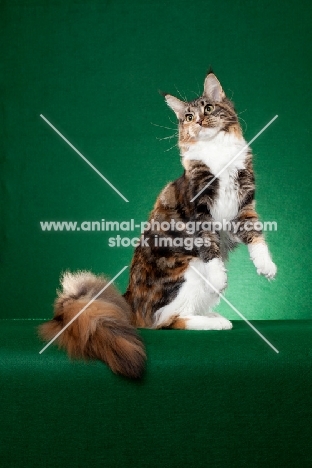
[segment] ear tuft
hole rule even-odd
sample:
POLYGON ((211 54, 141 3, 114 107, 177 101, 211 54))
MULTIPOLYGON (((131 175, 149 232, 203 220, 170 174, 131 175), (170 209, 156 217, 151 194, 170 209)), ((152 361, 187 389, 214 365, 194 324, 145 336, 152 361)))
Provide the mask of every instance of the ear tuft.
POLYGON ((185 103, 177 98, 169 94, 165 94, 164 96, 166 101, 168 105, 175 113, 178 119, 182 118, 183 113, 184 115, 185 109, 185 103))
POLYGON ((223 100, 225 98, 225 94, 218 79, 216 77, 213 72, 210 72, 207 76, 204 83, 204 94, 207 98, 211 99, 215 102, 219 102, 223 100))
POLYGON ((161 96, 165 98, 168 93, 165 92, 161 90, 158 90, 158 92, 161 96))

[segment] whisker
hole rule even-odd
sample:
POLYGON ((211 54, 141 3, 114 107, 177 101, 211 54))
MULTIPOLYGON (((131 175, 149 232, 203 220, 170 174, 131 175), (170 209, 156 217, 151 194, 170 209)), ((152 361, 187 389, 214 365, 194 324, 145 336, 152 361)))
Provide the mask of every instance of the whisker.
POLYGON ((241 117, 237 116, 240 121, 244 122, 245 126, 244 132, 245 131, 247 131, 247 124, 245 120, 241 117))
POLYGON ((176 134, 169 136, 161 138, 160 137, 156 137, 156 139, 160 141, 160 140, 171 139, 178 136, 177 132, 176 134))
POLYGON ((195 95, 198 99, 199 94, 195 91, 193 91, 195 90, 191 91, 194 95, 195 93, 195 95))
POLYGON ((163 151, 166 152, 167 152, 178 146, 176 143, 175 145, 174 145, 171 147, 163 151))
POLYGON ((174 85, 178 93, 183 100, 183 101, 187 102, 187 100, 185 96, 183 98, 183 96, 180 92, 176 86, 177 85, 174 85))
POLYGON ((231 119, 229 120, 222 119, 222 123, 233 123, 234 125, 235 122, 236 121, 231 119))
MULTIPOLYGON (((238 120, 243 122, 245 126, 244 132, 245 131, 247 130, 247 124, 245 120, 241 117, 240 118, 238 114, 237 116, 238 120)), ((236 123, 232 121, 234 120, 229 119, 225 120, 226 119, 222 119, 222 122, 226 124, 231 123, 236 123)))
POLYGON ((230 88, 229 90, 232 94, 230 100, 231 101, 233 97, 234 93, 230 88))
POLYGON ((177 122, 172 121, 170 117, 169 116, 169 121, 174 125, 176 125, 177 122))
POLYGON ((200 86, 198 80, 196 80, 198 88, 198 94, 196 95, 201 96, 200 86))
POLYGON ((171 130, 176 130, 176 128, 172 128, 156 124, 152 122, 150 122, 152 125, 163 128, 171 130))

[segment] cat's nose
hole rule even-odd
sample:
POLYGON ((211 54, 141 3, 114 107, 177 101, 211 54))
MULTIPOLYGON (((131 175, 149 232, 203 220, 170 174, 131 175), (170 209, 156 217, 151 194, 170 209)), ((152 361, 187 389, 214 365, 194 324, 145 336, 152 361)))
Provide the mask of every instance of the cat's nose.
POLYGON ((199 123, 197 124, 202 125, 203 119, 199 119, 196 123, 199 123))

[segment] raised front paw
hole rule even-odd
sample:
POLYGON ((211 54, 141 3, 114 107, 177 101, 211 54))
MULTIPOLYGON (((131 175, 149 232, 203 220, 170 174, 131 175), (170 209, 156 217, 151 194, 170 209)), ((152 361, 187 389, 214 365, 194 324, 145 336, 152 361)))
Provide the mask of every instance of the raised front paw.
POLYGON ((267 279, 272 279, 275 277, 277 270, 276 266, 272 260, 266 244, 262 242, 256 244, 252 244, 248 246, 251 258, 257 270, 257 273, 264 275, 267 279))
POLYGON ((257 269, 257 273, 260 274, 264 275, 265 277, 269 279, 273 279, 275 276, 277 272, 277 268, 274 262, 269 258, 269 259, 264 260, 261 265, 259 265, 255 263, 255 265, 257 269))

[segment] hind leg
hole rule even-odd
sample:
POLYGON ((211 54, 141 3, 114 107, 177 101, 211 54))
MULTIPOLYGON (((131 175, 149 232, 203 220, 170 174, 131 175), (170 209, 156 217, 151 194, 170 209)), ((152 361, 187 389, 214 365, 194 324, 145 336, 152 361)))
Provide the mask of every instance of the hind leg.
POLYGON ((208 316, 191 316, 177 317, 167 328, 177 329, 196 330, 230 330, 233 326, 231 322, 222 316, 216 313, 212 313, 208 316))
POLYGON ((216 258, 206 263, 202 262, 200 259, 196 259, 191 262, 184 276, 185 280, 176 298, 170 303, 164 307, 160 308, 155 314, 154 328, 172 328, 202 330, 214 330, 229 329, 233 326, 228 320, 211 310, 213 306, 219 302, 221 292, 225 289, 227 281, 226 271, 222 259, 216 258))

